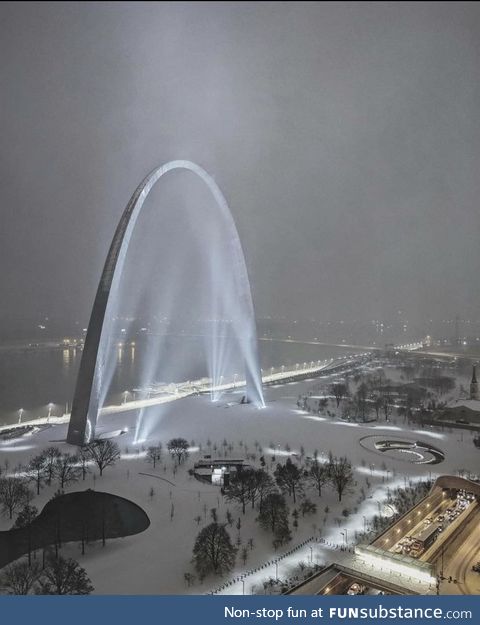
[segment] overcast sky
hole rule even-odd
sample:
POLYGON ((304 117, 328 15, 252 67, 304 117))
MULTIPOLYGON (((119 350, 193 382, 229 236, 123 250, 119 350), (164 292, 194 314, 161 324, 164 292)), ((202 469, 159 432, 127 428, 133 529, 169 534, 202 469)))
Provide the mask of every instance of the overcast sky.
MULTIPOLYGON (((86 323, 107 250, 121 212, 141 178, 158 164, 177 158, 195 160, 213 175, 230 203, 246 255, 258 313, 322 319, 389 317, 401 308, 412 318, 459 315, 479 318, 480 227, 480 5, 476 3, 296 3, 43 2, 0 4, 0 204, 1 318, 44 313, 86 323)), ((148 232, 158 240, 165 258, 170 246, 189 245, 164 235, 166 221, 175 218, 174 192, 167 202, 159 189, 153 193, 148 232)), ((181 194, 187 172, 175 172, 168 184, 181 194)), ((188 200, 195 209, 195 193, 188 193, 188 200)))

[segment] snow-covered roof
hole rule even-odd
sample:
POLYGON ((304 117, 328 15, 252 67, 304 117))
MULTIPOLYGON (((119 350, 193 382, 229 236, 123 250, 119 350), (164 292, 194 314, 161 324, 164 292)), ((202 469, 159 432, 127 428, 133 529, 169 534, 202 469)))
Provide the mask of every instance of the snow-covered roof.
POLYGON ((480 400, 464 399, 458 399, 447 404, 447 408, 459 408, 464 407, 476 411, 480 412, 480 400))

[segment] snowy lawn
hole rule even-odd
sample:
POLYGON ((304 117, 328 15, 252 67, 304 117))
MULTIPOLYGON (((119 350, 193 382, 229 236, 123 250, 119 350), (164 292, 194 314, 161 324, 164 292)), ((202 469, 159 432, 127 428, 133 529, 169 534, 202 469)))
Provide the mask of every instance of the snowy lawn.
MULTIPOLYGON (((150 518, 151 526, 139 535, 108 541, 104 549, 100 543, 90 544, 84 557, 78 544, 72 543, 62 547, 62 554, 75 557, 87 571, 98 594, 175 594, 211 592, 225 582, 276 558, 313 536, 324 539, 330 544, 309 543, 281 560, 245 578, 245 592, 263 592, 263 581, 278 574, 283 580, 291 575, 300 561, 321 563, 331 558, 336 546, 353 539, 355 531, 361 531, 368 519, 381 510, 388 488, 404 485, 408 479, 428 478, 462 469, 476 473, 480 465, 480 453, 474 446, 469 432, 442 432, 438 429, 412 430, 398 417, 388 423, 350 424, 325 416, 317 416, 298 409, 296 402, 298 394, 318 391, 319 379, 266 388, 267 407, 262 410, 232 402, 240 399, 241 394, 230 393, 213 405, 206 396, 191 397, 145 410, 143 418, 147 440, 140 444, 133 443, 137 413, 131 412, 102 416, 99 433, 129 427, 129 432, 115 439, 122 451, 122 459, 113 467, 108 467, 101 478, 94 466, 86 479, 68 487, 65 492, 87 488, 106 491, 128 498, 142 507, 150 518), (272 548, 272 536, 261 530, 255 520, 258 512, 248 507, 244 516, 239 506, 225 502, 217 487, 199 482, 187 473, 195 461, 207 453, 223 458, 224 439, 234 447, 229 457, 245 457, 245 444, 248 454, 256 454, 256 466, 263 452, 268 469, 291 454, 294 461, 301 463, 301 447, 308 457, 316 450, 325 458, 330 449, 335 456, 347 456, 355 469, 356 487, 339 502, 331 487, 326 487, 320 499, 314 488, 308 488, 308 496, 317 506, 316 514, 299 518, 299 528, 292 530, 292 542, 277 552, 272 548), (183 574, 193 571, 191 560, 193 544, 200 529, 211 521, 211 508, 216 508, 219 520, 224 523, 228 508, 234 517, 233 527, 227 527, 233 542, 245 546, 253 538, 253 550, 249 549, 247 561, 243 564, 239 551, 235 570, 223 578, 210 578, 187 587, 183 574), (437 466, 419 465, 386 457, 361 447, 359 441, 364 435, 407 432, 410 438, 429 440, 445 452, 445 461, 437 466), (187 461, 176 469, 166 450, 166 441, 180 435, 195 445, 187 461), (145 448, 161 440, 164 448, 163 458, 155 469, 145 460, 145 448), (362 487, 367 497, 360 503, 362 487), (344 508, 350 511, 348 518, 342 515, 344 508), (241 521, 240 531, 235 527, 239 517, 241 521)), ((36 435, 0 445, 2 468, 12 473, 16 465, 25 464, 44 447, 55 444, 72 454, 72 446, 49 442, 66 438, 66 425, 58 425, 36 435)), ((40 510, 58 487, 54 485, 43 489, 33 503, 40 510)), ((237 582, 225 590, 231 593, 243 593, 243 583, 237 582)), ((8 529, 13 523, 3 516, 0 529, 8 529)), ((287 498, 292 511, 294 502, 287 498)))

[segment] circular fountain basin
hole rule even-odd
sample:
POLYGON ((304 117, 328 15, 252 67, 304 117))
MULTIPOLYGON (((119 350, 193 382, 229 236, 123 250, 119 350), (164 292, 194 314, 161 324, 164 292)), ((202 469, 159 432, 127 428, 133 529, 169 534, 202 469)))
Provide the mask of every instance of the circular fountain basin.
POLYGON ((415 464, 438 464, 444 461, 445 455, 443 451, 427 442, 404 438, 396 437, 377 436, 367 436, 360 439, 360 445, 370 451, 381 454, 393 459, 408 462, 415 464))

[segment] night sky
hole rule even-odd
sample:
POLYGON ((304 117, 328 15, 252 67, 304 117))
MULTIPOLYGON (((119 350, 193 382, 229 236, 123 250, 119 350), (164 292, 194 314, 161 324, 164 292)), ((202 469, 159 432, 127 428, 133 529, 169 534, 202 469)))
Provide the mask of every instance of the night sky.
MULTIPOLYGON (((244 247, 258 314, 320 319, 385 318, 404 310, 408 318, 479 317, 480 174, 480 5, 476 3, 280 3, 67 2, 7 3, 0 4, 0 120, 1 128, 0 195, 0 322, 8 325, 16 317, 53 315, 68 322, 86 324, 102 266, 119 217, 138 183, 149 170, 173 158, 194 160, 213 175, 228 199, 244 247)), ((203 196, 186 172, 174 172, 163 188, 153 191, 142 231, 161 246, 162 271, 167 273, 169 252, 189 245, 168 221, 175 221, 183 205, 201 220, 203 196), (179 235, 167 236, 172 227, 179 235)), ((196 279, 194 262, 188 280, 196 279)))

